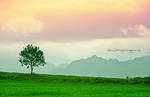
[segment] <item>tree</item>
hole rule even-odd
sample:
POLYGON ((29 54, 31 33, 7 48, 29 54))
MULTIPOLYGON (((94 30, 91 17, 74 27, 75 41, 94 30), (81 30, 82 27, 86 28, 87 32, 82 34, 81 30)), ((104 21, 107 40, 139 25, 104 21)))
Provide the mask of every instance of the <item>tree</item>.
POLYGON ((19 54, 19 62, 20 62, 22 66, 26 66, 26 67, 31 69, 31 74, 32 76, 33 72, 34 67, 43 66, 46 64, 43 51, 38 48, 40 47, 34 46, 31 44, 27 45, 19 54))

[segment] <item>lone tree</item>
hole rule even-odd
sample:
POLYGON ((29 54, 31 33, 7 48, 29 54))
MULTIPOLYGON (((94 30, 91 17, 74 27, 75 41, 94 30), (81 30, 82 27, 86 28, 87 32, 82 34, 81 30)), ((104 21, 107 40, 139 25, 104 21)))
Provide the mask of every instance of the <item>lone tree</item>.
POLYGON ((21 66, 26 66, 26 67, 31 69, 31 74, 33 74, 33 71, 34 67, 37 67, 41 65, 42 66, 44 66, 46 64, 43 51, 38 48, 40 47, 35 46, 28 44, 30 45, 28 45, 19 53, 20 57, 19 55, 19 62, 23 65, 21 66))

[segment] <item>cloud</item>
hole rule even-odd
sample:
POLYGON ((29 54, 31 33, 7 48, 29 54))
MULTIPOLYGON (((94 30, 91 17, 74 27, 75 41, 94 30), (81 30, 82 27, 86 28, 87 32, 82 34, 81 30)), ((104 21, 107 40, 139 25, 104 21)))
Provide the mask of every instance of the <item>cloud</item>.
POLYGON ((122 31, 124 35, 129 36, 136 35, 134 36, 145 37, 150 37, 150 29, 146 27, 143 25, 136 25, 129 27, 125 28, 121 28, 121 32, 122 31))
POLYGON ((1 24, 0 30, 3 32, 7 32, 12 33, 17 35, 30 36, 32 34, 40 33, 43 29, 44 27, 43 21, 42 23, 41 21, 37 19, 32 16, 24 15, 14 15, 10 17, 7 17, 1 24))

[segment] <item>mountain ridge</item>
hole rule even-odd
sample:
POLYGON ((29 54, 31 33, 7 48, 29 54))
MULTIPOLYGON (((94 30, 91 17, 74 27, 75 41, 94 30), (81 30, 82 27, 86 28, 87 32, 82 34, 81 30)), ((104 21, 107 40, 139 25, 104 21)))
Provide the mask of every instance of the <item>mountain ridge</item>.
POLYGON ((72 63, 65 65, 68 67, 64 68, 58 68, 54 70, 50 71, 50 73, 59 74, 71 75, 90 76, 98 76, 119 77, 127 77, 125 76, 138 77, 148 76, 150 75, 150 71, 147 69, 150 68, 150 55, 145 56, 141 57, 137 57, 137 58, 125 61, 120 61, 116 59, 106 59, 99 57, 95 55, 92 56, 84 59, 81 59, 77 60, 70 62, 72 63))

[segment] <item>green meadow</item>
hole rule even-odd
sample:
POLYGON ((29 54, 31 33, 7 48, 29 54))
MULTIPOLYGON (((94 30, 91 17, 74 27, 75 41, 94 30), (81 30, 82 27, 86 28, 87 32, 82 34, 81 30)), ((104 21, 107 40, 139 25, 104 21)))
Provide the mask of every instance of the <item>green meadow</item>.
POLYGON ((29 75, 31 74, 16 73, 12 73, 0 72, 0 97, 150 97, 150 79, 149 77, 143 78, 128 78, 124 79, 114 78, 110 78, 92 77, 85 77, 71 76, 53 75, 39 74, 29 75))

